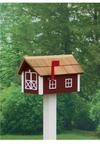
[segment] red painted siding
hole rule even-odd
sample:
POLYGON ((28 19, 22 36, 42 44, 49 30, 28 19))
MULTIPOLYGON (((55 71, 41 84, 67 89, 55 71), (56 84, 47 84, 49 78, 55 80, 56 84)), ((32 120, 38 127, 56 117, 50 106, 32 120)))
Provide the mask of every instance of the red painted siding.
POLYGON ((56 82, 57 82, 57 86, 56 89, 49 89, 49 81, 51 78, 51 76, 45 76, 43 79, 43 88, 44 86, 43 93, 46 94, 59 93, 72 92, 77 91, 77 74, 73 74, 75 75, 61 75, 55 76, 56 82), (72 78, 72 87, 70 88, 65 88, 65 79, 67 78, 72 78))
MULTIPOLYGON (((43 94, 47 94, 58 93, 72 92, 77 91, 77 74, 74 74, 70 75, 61 75, 55 76, 56 82, 57 84, 56 89, 49 89, 49 81, 51 78, 51 76, 44 76, 43 79, 43 94), (65 79, 66 79, 68 78, 72 78, 72 87, 70 88, 65 88, 65 79)), ((38 73, 37 76, 37 90, 25 89, 25 72, 30 70, 31 72, 35 72, 35 71, 31 69, 28 65, 25 64, 24 77, 24 93, 38 94, 38 73)), ((35 76, 32 76, 32 79, 35 80, 35 76)), ((27 79, 29 79, 29 76, 27 76, 27 79)))

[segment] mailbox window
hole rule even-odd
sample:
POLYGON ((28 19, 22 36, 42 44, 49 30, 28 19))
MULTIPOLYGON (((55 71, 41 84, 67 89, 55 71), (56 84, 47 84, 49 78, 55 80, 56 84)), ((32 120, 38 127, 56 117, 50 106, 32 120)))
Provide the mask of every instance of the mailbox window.
POLYGON ((49 89, 56 89, 56 80, 49 80, 49 89))
POLYGON ((69 78, 65 79, 65 88, 71 88, 72 86, 72 78, 69 78))

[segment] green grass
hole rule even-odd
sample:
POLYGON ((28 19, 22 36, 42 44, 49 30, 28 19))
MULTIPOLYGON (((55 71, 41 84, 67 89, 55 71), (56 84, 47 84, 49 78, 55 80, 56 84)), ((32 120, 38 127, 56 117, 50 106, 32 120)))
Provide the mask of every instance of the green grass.
POLYGON ((41 140, 42 139, 42 135, 1 135, 0 138, 2 140, 41 140))
MULTIPOLYGON (((100 136, 99 138, 95 132, 85 131, 74 130, 72 131, 65 131, 64 133, 60 134, 58 134, 57 139, 60 140, 93 140, 100 139, 100 136)), ((44 136, 40 135, 1 135, 0 138, 2 140, 42 140, 42 137, 44 136)))
POLYGON ((100 139, 100 137, 97 136, 96 132, 90 131, 86 131, 74 130, 72 131, 66 131, 65 133, 59 134, 57 138, 61 140, 91 140, 100 139))

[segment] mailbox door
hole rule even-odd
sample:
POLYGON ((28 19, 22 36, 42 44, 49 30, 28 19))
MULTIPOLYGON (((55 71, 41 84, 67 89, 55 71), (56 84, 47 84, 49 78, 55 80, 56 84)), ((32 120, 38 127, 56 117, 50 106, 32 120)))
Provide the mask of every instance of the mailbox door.
POLYGON ((38 88, 37 81, 37 73, 35 72, 33 72, 29 70, 30 71, 25 71, 25 76, 24 85, 25 93, 35 93, 33 92, 38 90, 37 86, 38 88))

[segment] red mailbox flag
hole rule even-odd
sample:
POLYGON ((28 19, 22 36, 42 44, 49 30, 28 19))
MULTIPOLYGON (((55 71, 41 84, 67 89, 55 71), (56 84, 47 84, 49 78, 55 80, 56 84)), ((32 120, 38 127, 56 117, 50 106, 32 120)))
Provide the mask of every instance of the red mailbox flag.
POLYGON ((60 65, 59 60, 56 60, 52 61, 51 74, 51 80, 54 80, 54 70, 55 66, 59 66, 60 65))

